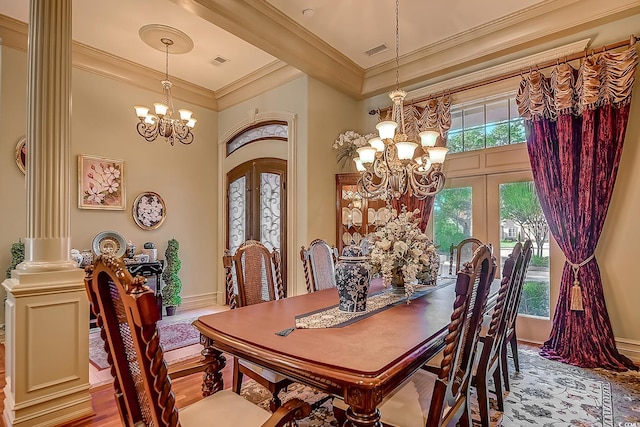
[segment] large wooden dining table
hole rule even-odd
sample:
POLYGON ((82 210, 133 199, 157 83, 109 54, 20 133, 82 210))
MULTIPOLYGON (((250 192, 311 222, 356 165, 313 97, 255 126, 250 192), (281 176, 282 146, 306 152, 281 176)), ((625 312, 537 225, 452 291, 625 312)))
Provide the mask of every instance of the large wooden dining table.
MULTIPOLYGON (((344 426, 380 426, 380 414, 377 408, 385 396, 403 382, 444 347, 444 339, 452 311, 455 279, 439 279, 441 286, 407 304, 403 302, 344 326, 315 329, 295 329, 285 337, 275 333, 295 326, 295 317, 338 304, 338 294, 335 288, 263 303, 200 317, 192 324, 200 331, 205 353, 213 354, 217 358, 219 368, 225 367, 223 352, 255 363, 299 382, 344 399, 350 407, 344 426)), ((207 378, 216 384, 207 386, 215 391, 223 388, 221 375, 217 373, 207 378)))

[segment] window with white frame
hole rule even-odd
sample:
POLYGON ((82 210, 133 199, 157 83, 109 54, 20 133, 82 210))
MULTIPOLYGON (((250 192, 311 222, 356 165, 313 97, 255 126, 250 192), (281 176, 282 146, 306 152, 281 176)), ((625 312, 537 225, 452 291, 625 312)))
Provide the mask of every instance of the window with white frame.
POLYGON ((451 110, 452 125, 448 133, 447 144, 450 153, 455 153, 525 142, 525 135, 524 122, 519 116, 514 96, 506 98, 494 100, 479 104, 460 106, 453 106, 451 110))

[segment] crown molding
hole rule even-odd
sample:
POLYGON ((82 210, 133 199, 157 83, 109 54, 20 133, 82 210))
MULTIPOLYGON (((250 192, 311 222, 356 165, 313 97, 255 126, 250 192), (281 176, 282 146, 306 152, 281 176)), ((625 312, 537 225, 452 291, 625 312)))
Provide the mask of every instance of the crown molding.
POLYGON ((355 98, 361 98, 365 71, 353 61, 294 21, 264 0, 170 0, 175 4, 225 30, 314 78, 318 79, 355 98))
MULTIPOLYGON (((163 73, 122 58, 77 42, 73 42, 73 50, 72 61, 75 68, 83 70, 154 92, 161 93, 161 82, 166 77, 163 73)), ((214 111, 218 110, 215 92, 173 76, 169 76, 172 83, 171 91, 173 98, 194 104, 214 111)))
POLYGON ((0 44, 25 52, 27 51, 27 35, 28 29, 27 24, 4 15, 0 14, 0 44))
POLYGON ((271 63, 236 81, 216 91, 219 112, 256 96, 269 90, 274 89, 282 85, 305 75, 304 73, 297 69, 278 60, 271 63))
MULTIPOLYGON (((165 77, 163 73, 81 43, 72 41, 72 66, 76 68, 132 85, 136 87, 154 92, 161 92, 161 82, 165 77)), ((172 85, 172 96, 177 99, 197 105, 211 110, 218 111, 216 97, 213 91, 175 77, 171 77, 172 85)), ((27 48, 28 24, 0 14, 0 36, 2 45, 26 52, 27 48)))
POLYGON ((563 58, 586 50, 589 44, 591 39, 584 39, 572 43, 531 55, 515 60, 450 79, 420 88, 409 92, 407 96, 407 103, 412 99, 421 99, 440 92, 445 92, 449 89, 453 89, 494 77, 535 66, 540 63, 563 58))
MULTIPOLYGON (((401 57, 400 62, 401 85, 405 85, 443 76, 503 55, 515 54, 538 44, 569 34, 573 31, 581 31, 622 17, 640 13, 640 2, 636 0, 610 0, 606 2, 599 0, 548 0, 518 12, 458 34, 401 57)), ((363 96, 372 96, 391 90, 395 81, 395 61, 389 61, 378 66, 370 68, 366 71, 362 92, 363 96)))

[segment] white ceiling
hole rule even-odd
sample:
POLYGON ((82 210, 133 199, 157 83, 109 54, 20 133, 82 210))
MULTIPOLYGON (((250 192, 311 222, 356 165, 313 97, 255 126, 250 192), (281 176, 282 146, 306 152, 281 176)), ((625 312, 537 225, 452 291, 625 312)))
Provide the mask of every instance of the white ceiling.
MULTIPOLYGON (((209 21, 243 21, 256 26, 263 25, 249 15, 235 18, 231 14, 240 12, 232 10, 227 14, 215 15, 217 8, 235 9, 237 5, 225 6, 224 1, 162 0, 73 0, 73 40, 151 68, 164 72, 165 55, 147 45, 138 37, 138 30, 146 24, 163 24, 181 30, 194 40, 194 51, 180 55, 171 55, 169 59, 169 74, 216 91, 275 61, 291 59, 292 52, 287 52, 293 33, 314 44, 321 41, 342 54, 335 53, 352 67, 364 73, 371 68, 387 62, 395 63, 395 2, 391 0, 274 0, 250 2, 272 21, 282 23, 285 33, 261 34, 257 44, 271 47, 270 54, 214 25, 209 21), (384 43, 389 47, 388 51, 369 57, 363 52, 384 43), (210 62, 218 55, 228 60, 224 65, 214 65, 210 62), (309 17, 302 14, 303 9, 313 9, 314 13, 309 17), (209 9, 204 13, 198 12, 199 2, 209 9)), ((404 55, 492 22, 546 0, 521 0, 515 1, 493 0, 402 0, 400 4, 400 55, 404 55)), ((28 21, 28 0, 0 0, 0 13, 24 22, 28 21)), ((252 28, 242 28, 237 34, 246 39, 252 28)))

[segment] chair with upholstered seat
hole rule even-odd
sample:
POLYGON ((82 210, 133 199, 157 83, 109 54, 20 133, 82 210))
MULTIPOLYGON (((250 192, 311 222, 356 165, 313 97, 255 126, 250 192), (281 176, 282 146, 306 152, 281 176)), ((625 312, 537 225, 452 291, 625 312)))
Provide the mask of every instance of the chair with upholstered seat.
MULTIPOLYGON (((284 298, 285 294, 280 269, 280 259, 277 250, 269 251, 262 243, 252 240, 248 240, 241 244, 233 256, 226 250, 223 257, 223 265, 225 269, 226 286, 231 309, 284 298)), ((275 411, 282 403, 278 396, 279 392, 292 383, 288 378, 243 359, 234 358, 233 369, 233 390, 239 394, 241 390, 243 375, 248 376, 271 392, 270 410, 275 411)))
MULTIPOLYGON (((463 426, 471 426, 471 415, 469 403, 469 389, 474 353, 478 339, 482 315, 485 308, 488 293, 495 271, 495 262, 488 247, 483 245, 477 249, 472 260, 459 270, 454 290, 455 296, 451 320, 445 340, 442 362, 436 374, 426 369, 420 369, 384 399, 379 408, 383 425, 399 427, 421 427, 444 426, 458 419, 463 426)), ((336 412, 347 410, 346 415, 350 415, 343 400, 333 399, 336 412)))
POLYGON ((143 426, 163 427, 215 425, 219 427, 256 426, 285 426, 294 419, 298 419, 308 415, 311 407, 297 399, 286 402, 274 415, 229 390, 218 391, 223 387, 220 376, 211 375, 224 363, 224 358, 217 358, 206 352, 205 363, 199 364, 207 368, 203 380, 203 398, 179 410, 175 407, 176 399, 171 387, 170 374, 172 379, 197 371, 193 369, 169 374, 160 343, 157 322, 160 316, 154 292, 144 285, 146 279, 140 276, 132 277, 121 260, 108 255, 102 255, 86 270, 85 285, 92 309, 100 328, 114 379, 115 398, 122 422, 126 427, 143 426))
POLYGON ((455 255, 455 272, 457 273, 462 266, 464 262, 467 262, 471 260, 476 249, 484 243, 477 238, 467 238, 455 245, 450 245, 450 256, 449 275, 453 275, 454 261, 454 253, 455 255))
POLYGON ((337 248, 331 246, 322 239, 315 239, 310 244, 308 250, 301 246, 300 255, 302 262, 308 294, 319 290, 336 287, 335 268, 335 264, 338 256, 338 252, 337 248))
POLYGON ((507 346, 510 346, 516 372, 519 372, 519 365, 517 345, 516 326, 516 322, 524 283, 532 255, 533 250, 531 240, 527 239, 523 244, 522 253, 522 263, 519 273, 515 279, 513 296, 506 310, 505 317, 505 338, 503 342, 503 348, 501 352, 502 358, 502 369, 506 392, 510 390, 508 374, 507 357, 507 346))
POLYGON ((504 400, 502 386, 503 382, 502 373, 502 356, 507 324, 506 320, 518 283, 519 276, 523 263, 522 245, 517 243, 505 262, 503 267, 501 285, 497 293, 496 302, 491 315, 490 322, 486 328, 483 326, 480 339, 480 343, 476 357, 475 374, 472 382, 476 387, 481 422, 481 426, 489 426, 489 378, 493 377, 493 381, 498 409, 504 411, 504 400))

